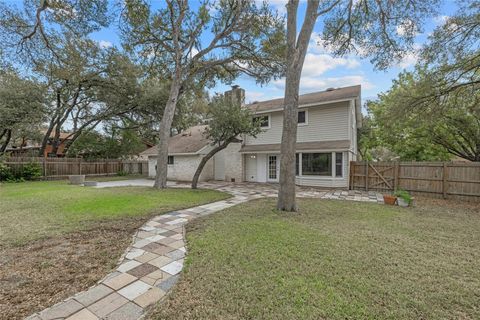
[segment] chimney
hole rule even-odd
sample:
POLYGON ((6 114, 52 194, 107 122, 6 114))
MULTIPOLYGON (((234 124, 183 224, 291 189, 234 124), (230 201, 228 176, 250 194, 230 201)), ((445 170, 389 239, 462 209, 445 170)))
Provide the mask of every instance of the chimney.
POLYGON ((236 104, 240 106, 243 106, 245 102, 245 90, 241 88, 241 87, 237 85, 233 85, 231 90, 225 91, 224 95, 226 99, 231 99, 232 103, 236 104))

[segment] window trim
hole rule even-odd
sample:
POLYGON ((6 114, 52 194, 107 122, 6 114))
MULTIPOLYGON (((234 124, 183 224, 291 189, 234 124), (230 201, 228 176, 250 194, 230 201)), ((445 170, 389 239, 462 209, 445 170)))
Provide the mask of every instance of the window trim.
POLYGON ((332 162, 333 164, 333 158, 332 160, 333 154, 333 152, 305 152, 305 154, 320 155, 327 155, 327 159, 329 156, 329 166, 326 166, 327 170, 329 170, 328 174, 304 174, 303 165, 303 153, 302 156, 302 176, 307 177, 330 177, 334 177, 333 167, 332 162))
POLYGON ((263 129, 270 129, 271 127, 271 115, 269 114, 262 114, 258 115, 254 115, 253 117, 254 119, 257 118, 267 117, 268 121, 268 126, 262 127, 261 125, 260 128, 263 129))
POLYGON ((303 179, 329 180, 341 179, 345 179, 344 170, 345 172, 345 151, 325 151, 317 150, 313 151, 299 151, 295 153, 299 155, 299 175, 296 175, 296 178, 303 179), (324 153, 331 154, 331 175, 303 175, 303 154, 307 154, 309 153, 324 153), (342 176, 336 176, 336 154, 342 154, 342 176))
POLYGON ((303 123, 297 123, 298 126, 307 126, 308 124, 308 109, 300 109, 299 108, 298 113, 303 112, 305 112, 305 122, 303 123))

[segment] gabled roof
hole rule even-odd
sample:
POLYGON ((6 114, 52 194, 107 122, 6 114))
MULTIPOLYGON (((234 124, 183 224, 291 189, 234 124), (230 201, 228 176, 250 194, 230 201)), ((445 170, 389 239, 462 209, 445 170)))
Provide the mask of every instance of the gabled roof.
MULTIPOLYGON (((353 86, 340 88, 317 92, 305 94, 299 96, 299 105, 307 105, 311 104, 350 99, 360 97, 361 85, 356 85, 358 86, 353 86)), ((276 99, 258 102, 250 104, 245 106, 256 112, 267 111, 283 108, 284 104, 284 97, 276 99)))
MULTIPOLYGON (((299 96, 299 107, 310 105, 332 103, 339 101, 351 100, 355 100, 355 105, 357 121, 357 126, 361 127, 361 85, 357 85, 333 89, 328 89, 323 91, 305 94, 299 96)), ((284 106, 284 98, 280 98, 253 103, 245 106, 255 113, 263 113, 265 112, 282 110, 284 106)))
MULTIPOLYGON (((205 130, 207 126, 205 124, 200 126, 195 126, 188 129, 181 133, 169 138, 168 145, 168 154, 195 154, 208 145, 211 141, 207 139, 204 134, 205 130)), ((158 151, 157 145, 150 148, 140 153, 141 156, 157 155, 158 151)))

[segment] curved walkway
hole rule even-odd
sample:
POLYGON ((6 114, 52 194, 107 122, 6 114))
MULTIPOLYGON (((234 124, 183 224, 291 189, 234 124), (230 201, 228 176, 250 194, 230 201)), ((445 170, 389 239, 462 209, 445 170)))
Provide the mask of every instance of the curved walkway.
MULTIPOLYGON (((74 320, 94 320, 98 319, 133 320, 139 319, 144 313, 145 308, 159 301, 175 284, 182 269, 186 252, 184 237, 185 232, 184 225, 189 221, 199 216, 203 216, 253 199, 276 196, 276 189, 273 185, 249 184, 201 183, 200 188, 210 188, 229 193, 234 197, 228 199, 187 209, 170 212, 155 217, 142 226, 134 235, 132 244, 120 259, 118 267, 95 285, 91 288, 27 318, 38 320, 63 319, 74 320)), ((324 191, 308 189, 299 190, 298 197, 330 198, 376 202, 380 202, 381 195, 373 193, 363 193, 348 191, 324 191)), ((132 186, 144 186, 153 185, 152 181, 140 179, 134 180, 99 183, 97 187, 132 186)), ((184 184, 173 184, 174 187, 189 187, 184 184)))

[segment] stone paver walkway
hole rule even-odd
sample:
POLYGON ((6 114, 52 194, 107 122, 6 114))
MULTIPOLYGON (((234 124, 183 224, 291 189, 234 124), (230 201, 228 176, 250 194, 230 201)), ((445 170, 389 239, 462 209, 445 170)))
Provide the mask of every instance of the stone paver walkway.
MULTIPOLYGON (((95 285, 91 288, 27 318, 31 320, 48 320, 53 319, 86 320, 108 319, 117 320, 135 320, 140 318, 144 313, 145 308, 159 301, 172 287, 177 281, 183 267, 186 250, 184 239, 184 225, 196 217, 207 215, 250 200, 267 197, 275 197, 277 193, 276 186, 268 184, 241 183, 233 184, 218 182, 200 183, 199 188, 210 188, 230 193, 233 197, 229 199, 195 207, 171 212, 154 217, 140 228, 134 236, 132 244, 120 259, 118 267, 95 285)), ((384 203, 381 194, 353 191, 331 190, 323 190, 308 188, 299 188, 298 197, 353 200, 384 203)), ((98 188, 120 186, 151 186, 154 182, 144 179, 136 180, 104 182, 98 184, 98 188)), ((172 187, 190 187, 186 184, 170 183, 172 187)))

